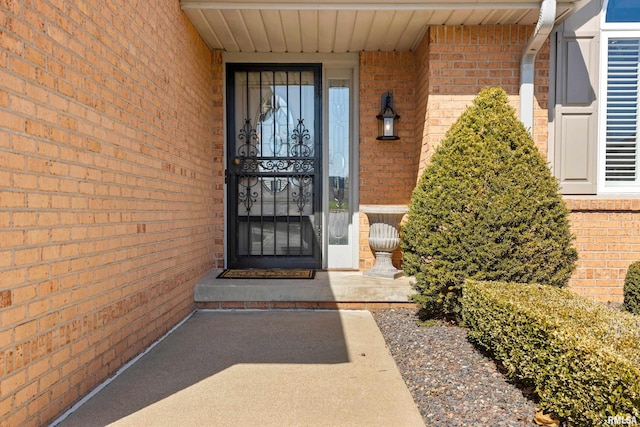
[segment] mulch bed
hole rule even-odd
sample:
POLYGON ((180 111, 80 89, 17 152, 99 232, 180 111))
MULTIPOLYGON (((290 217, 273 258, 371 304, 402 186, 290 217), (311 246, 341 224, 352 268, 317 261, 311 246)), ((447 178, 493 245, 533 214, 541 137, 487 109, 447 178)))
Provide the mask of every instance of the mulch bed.
POLYGON ((473 346, 467 339, 467 330, 459 326, 438 322, 431 326, 420 326, 414 309, 385 309, 372 312, 390 351, 427 425, 445 427, 488 426, 497 427, 534 426, 535 403, 527 391, 507 379, 495 362, 473 346))

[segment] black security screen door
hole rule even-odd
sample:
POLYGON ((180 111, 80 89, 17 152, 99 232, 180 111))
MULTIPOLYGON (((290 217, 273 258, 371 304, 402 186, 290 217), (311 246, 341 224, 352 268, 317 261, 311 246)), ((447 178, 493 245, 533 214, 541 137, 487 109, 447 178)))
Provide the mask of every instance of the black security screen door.
POLYGON ((227 155, 229 268, 248 267, 277 268, 282 267, 321 268, 321 118, 321 92, 320 65, 286 65, 227 64, 227 120, 228 138, 227 155))

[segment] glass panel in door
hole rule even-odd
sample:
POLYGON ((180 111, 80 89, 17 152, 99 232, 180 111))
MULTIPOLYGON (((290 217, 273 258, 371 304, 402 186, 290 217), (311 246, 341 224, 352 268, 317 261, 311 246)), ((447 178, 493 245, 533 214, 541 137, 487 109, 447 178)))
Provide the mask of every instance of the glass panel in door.
POLYGON ((326 154, 328 158, 328 177, 327 188, 328 198, 327 221, 327 269, 350 269, 357 268, 357 249, 354 245, 354 217, 352 159, 352 119, 351 70, 337 70, 327 70, 327 124, 326 128, 328 145, 326 154))

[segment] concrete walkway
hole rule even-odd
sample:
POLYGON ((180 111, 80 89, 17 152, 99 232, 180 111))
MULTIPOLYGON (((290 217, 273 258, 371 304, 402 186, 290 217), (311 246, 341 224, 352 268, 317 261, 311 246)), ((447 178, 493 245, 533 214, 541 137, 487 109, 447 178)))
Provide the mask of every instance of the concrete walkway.
POLYGON ((424 426, 423 420, 405 385, 371 314, 366 311, 242 311, 199 311, 101 390, 57 425, 66 427, 77 426, 319 426, 424 426))

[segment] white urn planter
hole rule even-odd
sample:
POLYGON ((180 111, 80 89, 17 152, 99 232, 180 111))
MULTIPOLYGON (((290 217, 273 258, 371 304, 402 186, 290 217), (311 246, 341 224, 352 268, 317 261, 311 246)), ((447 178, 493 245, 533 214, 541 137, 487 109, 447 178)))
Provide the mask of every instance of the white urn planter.
POLYGON ((403 276, 403 272, 393 266, 391 256, 393 251, 397 249, 400 243, 399 230, 399 225, 403 217, 408 211, 408 207, 404 205, 360 205, 360 211, 366 214, 370 223, 368 243, 371 248, 375 253, 376 261, 374 266, 362 274, 366 277, 396 279, 403 276))

